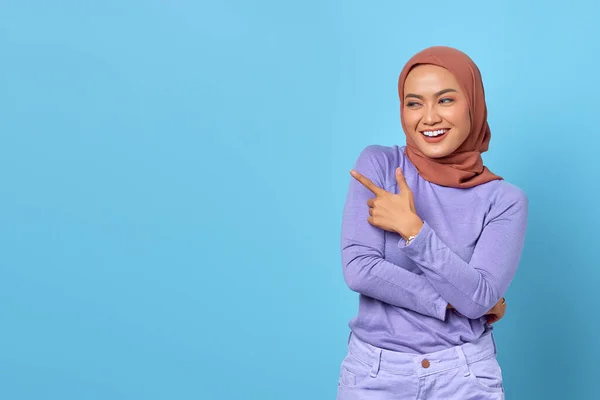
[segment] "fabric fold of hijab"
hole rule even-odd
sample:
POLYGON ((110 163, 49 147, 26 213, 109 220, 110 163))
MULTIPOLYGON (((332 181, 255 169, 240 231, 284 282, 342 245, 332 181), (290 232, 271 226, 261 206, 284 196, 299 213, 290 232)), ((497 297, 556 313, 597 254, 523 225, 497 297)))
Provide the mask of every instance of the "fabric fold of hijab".
POLYGON ((404 67, 399 77, 398 84, 398 92, 400 100, 400 109, 402 126, 406 135, 406 154, 424 179, 438 185, 459 188, 470 188, 493 180, 504 179, 490 171, 483 163, 481 154, 487 151, 491 137, 491 133, 487 120, 487 109, 482 79, 479 69, 469 56, 457 49, 441 46, 434 46, 421 51, 413 56, 404 67), (467 99, 470 112, 471 130, 467 138, 456 151, 445 157, 432 159, 426 156, 418 149, 408 131, 403 115, 404 103, 404 83, 409 72, 416 66, 425 64, 435 65, 446 69, 454 75, 467 99))

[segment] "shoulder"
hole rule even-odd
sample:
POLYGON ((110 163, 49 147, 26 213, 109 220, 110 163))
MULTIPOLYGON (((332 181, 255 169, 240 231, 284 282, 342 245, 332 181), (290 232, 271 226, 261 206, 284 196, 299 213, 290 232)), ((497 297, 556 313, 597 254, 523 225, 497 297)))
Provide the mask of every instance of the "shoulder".
POLYGON ((393 172, 398 166, 402 166, 406 157, 404 152, 405 146, 400 146, 396 145, 388 146, 373 144, 363 148, 358 157, 357 162, 363 163, 372 163, 374 167, 382 171, 385 171, 391 168, 393 172))
POLYGON ((505 180, 495 180, 474 188, 478 196, 490 203, 490 211, 496 215, 502 214, 508 212, 527 215, 528 209, 528 198, 524 190, 513 184, 505 180))
POLYGON ((367 146, 363 148, 359 155, 359 159, 367 159, 378 163, 385 164, 397 164, 400 159, 404 156, 404 148, 397 145, 389 146, 374 144, 367 146))
POLYGON ((371 179, 381 187, 387 187, 388 185, 395 184, 395 171, 398 166, 404 166, 404 146, 393 145, 391 146, 373 144, 367 146, 361 150, 356 162, 355 167, 359 172, 371 179))

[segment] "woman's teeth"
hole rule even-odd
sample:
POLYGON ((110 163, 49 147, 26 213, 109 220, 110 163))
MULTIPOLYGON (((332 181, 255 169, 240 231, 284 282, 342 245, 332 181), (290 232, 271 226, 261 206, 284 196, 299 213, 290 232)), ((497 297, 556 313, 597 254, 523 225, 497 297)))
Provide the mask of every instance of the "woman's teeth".
POLYGON ((422 134, 429 137, 435 137, 443 134, 447 132, 449 130, 447 129, 439 129, 441 130, 429 131, 423 131, 422 134))

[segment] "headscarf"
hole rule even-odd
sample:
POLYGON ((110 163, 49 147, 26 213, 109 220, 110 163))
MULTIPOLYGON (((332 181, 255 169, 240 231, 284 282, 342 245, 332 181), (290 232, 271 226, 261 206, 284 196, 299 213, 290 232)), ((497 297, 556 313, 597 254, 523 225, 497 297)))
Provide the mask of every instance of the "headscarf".
POLYGON ((481 154, 487 151, 491 137, 491 133, 487 120, 487 109, 482 79, 478 68, 468 55, 456 49, 442 46, 435 46, 423 50, 412 57, 403 68, 398 81, 398 91, 400 99, 400 110, 403 129, 408 132, 403 116, 404 104, 404 84, 407 76, 414 66, 425 64, 440 66, 452 73, 465 95, 470 110, 471 128, 469 135, 456 151, 445 157, 432 159, 426 156, 417 148, 411 136, 407 134, 406 155, 415 166, 422 177, 426 180, 439 185, 458 188, 470 188, 493 180, 504 179, 496 175, 483 165, 481 154))

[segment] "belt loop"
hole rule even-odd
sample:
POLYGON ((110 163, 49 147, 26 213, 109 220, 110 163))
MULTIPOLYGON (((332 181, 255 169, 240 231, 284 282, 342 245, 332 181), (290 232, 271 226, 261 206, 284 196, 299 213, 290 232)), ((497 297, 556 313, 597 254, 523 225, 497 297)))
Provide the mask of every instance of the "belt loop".
POLYGON ((496 342, 492 331, 490 334, 491 340, 493 344, 494 352, 495 355, 497 355, 497 349, 496 342))
POLYGON ((457 346, 456 349, 459 357, 463 363, 464 364, 465 372, 464 376, 467 377, 471 374, 471 372, 465 355, 461 347, 462 346, 457 346))
POLYGON ((377 352, 375 361, 370 372, 370 376, 374 378, 377 377, 380 367, 382 351, 381 349, 376 349, 377 352))

